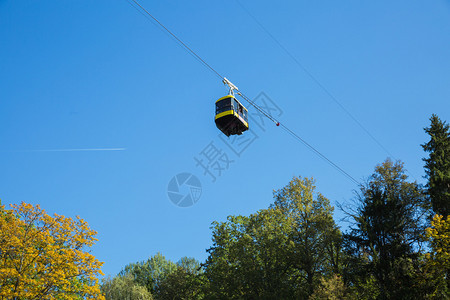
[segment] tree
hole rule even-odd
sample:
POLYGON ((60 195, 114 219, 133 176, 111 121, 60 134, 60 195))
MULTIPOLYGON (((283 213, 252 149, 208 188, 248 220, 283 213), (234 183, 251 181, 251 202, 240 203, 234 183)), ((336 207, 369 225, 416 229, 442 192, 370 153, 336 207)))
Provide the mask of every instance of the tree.
POLYGON ((203 294, 203 287, 204 281, 203 270, 199 262, 193 258, 185 257, 181 258, 176 264, 171 261, 166 259, 161 253, 158 253, 146 261, 128 264, 116 277, 103 280, 102 286, 102 290, 105 294, 107 300, 124 299, 131 300, 152 299, 153 296, 156 299, 200 299, 203 294))
POLYGON ((268 299, 283 298, 287 299, 295 297, 295 277, 291 275, 295 272, 290 262, 289 255, 292 251, 292 244, 287 233, 292 230, 291 220, 286 218, 279 209, 265 209, 248 217, 242 216, 229 216, 226 222, 213 222, 213 246, 208 250, 209 256, 204 265, 206 275, 209 281, 209 298, 214 299, 268 299))
POLYGON ((430 119, 431 123, 430 127, 424 129, 426 133, 430 136, 430 141, 422 145, 424 151, 430 153, 428 158, 424 158, 426 177, 428 179, 427 188, 428 194, 430 197, 433 210, 436 214, 443 215, 445 219, 450 213, 450 125, 440 120, 434 113, 430 119))
POLYGON ((275 202, 269 209, 265 209, 249 216, 229 216, 226 222, 213 222, 213 246, 208 250, 209 256, 205 264, 206 273, 212 294, 211 298, 286 299, 307 299, 319 282, 319 275, 323 273, 330 274, 339 269, 340 243, 340 233, 332 218, 332 208, 326 198, 315 191, 313 179, 294 177, 292 181, 284 188, 274 192, 275 202))
POLYGON ((177 263, 178 269, 180 269, 180 268, 185 271, 194 275, 204 274, 203 273, 203 269, 199 261, 192 257, 182 257, 177 263))
POLYGON ((435 215, 431 223, 431 227, 426 229, 426 235, 430 242, 432 252, 427 253, 427 261, 425 267, 428 276, 426 278, 431 289, 429 298, 434 299, 450 299, 450 219, 450 215, 445 219, 439 215, 435 215))
MULTIPOLYGON (((405 171, 401 162, 394 163, 388 159, 376 167, 367 184, 361 187, 361 191, 358 195, 359 205, 354 213, 349 214, 354 223, 349 234, 346 235, 349 254, 358 259, 362 278, 351 279, 353 285, 358 282, 370 282, 371 275, 376 279, 381 299, 406 299, 414 297, 414 291, 411 287, 414 283, 414 274, 417 267, 417 263, 422 247, 421 236, 424 230, 424 219, 425 212, 423 208, 425 200, 420 186, 416 183, 407 182, 405 171)), ((352 273, 355 268, 355 263, 349 265, 350 269, 348 273, 352 273)))
POLYGON ((292 261, 299 273, 300 278, 307 284, 301 284, 306 287, 305 295, 311 295, 315 288, 319 283, 320 276, 339 272, 341 260, 341 234, 333 219, 332 213, 333 209, 329 200, 320 193, 316 191, 315 181, 311 178, 294 177, 287 186, 274 192, 275 201, 272 207, 280 209, 285 215, 293 220, 293 230, 290 234, 294 247, 294 252, 292 256, 292 261))
POLYGON ((139 285, 146 287, 151 294, 155 294, 158 286, 160 282, 164 280, 166 276, 173 272, 177 270, 177 265, 173 262, 165 258, 161 253, 157 253, 157 254, 150 258, 146 261, 134 263, 128 265, 118 274, 121 276, 131 275, 133 281, 139 285))
POLYGON ((97 276, 99 274, 103 275, 100 269, 102 263, 84 249, 92 246, 97 239, 95 238, 96 232, 90 229, 85 221, 79 217, 75 220, 59 215, 49 216, 38 205, 34 206, 23 202, 19 205, 12 205, 12 210, 5 210, 4 206, 0 205, 0 299, 104 299, 100 292, 97 276))
POLYGON ((203 273, 194 274, 194 273, 178 265, 177 271, 171 273, 165 278, 161 282, 158 286, 157 291, 157 299, 167 300, 200 299, 204 299, 207 288, 207 282, 206 278, 203 273))
POLYGON ((180 300, 185 299, 203 299, 205 290, 206 280, 203 269, 198 261, 190 257, 182 257, 177 263, 177 269, 166 276, 160 282, 157 287, 156 293, 157 299, 169 299, 173 300, 178 299, 180 300))
POLYGON ((321 278, 320 285, 310 297, 309 300, 343 300, 350 299, 347 294, 348 294, 347 290, 341 278, 338 275, 333 274, 329 279, 321 278))
POLYGON ((122 276, 118 275, 112 279, 109 277, 102 280, 101 290, 107 300, 149 300, 153 299, 151 294, 146 287, 140 285, 135 282, 130 274, 126 274, 128 275, 122 276))

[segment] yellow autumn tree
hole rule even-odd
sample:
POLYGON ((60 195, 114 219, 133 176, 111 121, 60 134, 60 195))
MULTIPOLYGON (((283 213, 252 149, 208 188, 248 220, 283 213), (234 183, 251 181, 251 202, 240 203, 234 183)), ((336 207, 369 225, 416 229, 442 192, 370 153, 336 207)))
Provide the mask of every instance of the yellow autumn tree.
POLYGON ((11 205, 11 209, 7 210, 4 206, 0 204, 0 299, 16 300, 49 299, 104 299, 100 291, 97 275, 102 274, 100 268, 103 263, 99 261, 85 249, 94 245, 96 232, 90 229, 87 223, 78 216, 76 220, 60 215, 49 216, 39 205, 34 206, 23 202, 19 205, 11 205))
POLYGON ((450 216, 448 216, 446 220, 440 215, 435 215, 431 223, 432 228, 427 228, 426 235, 430 238, 431 246, 434 251, 429 256, 433 263, 445 269, 450 269, 450 216))
POLYGON ((431 227, 426 229, 426 235, 429 240, 432 252, 427 254, 426 271, 430 273, 428 280, 434 281, 434 287, 429 296, 430 299, 450 299, 450 221, 450 215, 445 219, 440 215, 435 215, 431 223, 431 227))

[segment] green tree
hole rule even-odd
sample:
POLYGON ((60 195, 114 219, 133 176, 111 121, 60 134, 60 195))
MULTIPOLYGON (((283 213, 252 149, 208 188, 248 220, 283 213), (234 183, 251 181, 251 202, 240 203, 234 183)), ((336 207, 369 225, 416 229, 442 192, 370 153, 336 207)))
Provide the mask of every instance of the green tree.
POLYGON ((102 280, 101 290, 106 300, 149 300, 153 299, 151 294, 146 287, 140 285, 135 282, 131 274, 127 274, 123 276, 119 275, 111 279, 110 277, 106 278, 102 280))
POLYGON ((132 263, 126 266, 119 274, 124 277, 129 274, 133 279, 133 281, 139 285, 146 287, 151 294, 155 294, 157 288, 159 283, 164 280, 166 276, 173 272, 177 270, 177 265, 173 262, 165 258, 161 253, 157 253, 157 254, 147 260, 142 262, 132 263))
POLYGON ((147 299, 148 295, 152 296, 156 299, 200 299, 203 294, 203 286, 204 281, 203 270, 199 262, 193 258, 183 257, 176 263, 166 259, 160 252, 145 261, 129 264, 120 272, 118 276, 103 282, 102 289, 107 295, 113 295, 109 299, 122 299, 126 296, 130 299, 147 299))
POLYGON ((177 263, 177 268, 175 271, 171 272, 161 280, 156 289, 156 298, 165 300, 166 299, 178 300, 187 299, 203 299, 205 290, 206 280, 203 269, 199 262, 195 259, 190 257, 182 257, 177 263))
POLYGON ((294 251, 291 256, 292 262, 298 272, 302 284, 301 286, 307 289, 303 291, 303 295, 311 295, 317 285, 321 276, 340 272, 341 260, 342 253, 341 249, 342 237, 341 233, 334 221, 332 215, 334 208, 330 205, 330 201, 320 193, 316 191, 315 181, 311 178, 294 177, 287 186, 274 192, 275 203, 271 206, 281 210, 286 217, 292 219, 293 223, 293 229, 289 234, 290 238, 294 245, 294 251))
POLYGON ((260 299, 289 298, 293 296, 295 283, 293 275, 294 271, 289 261, 289 256, 292 251, 292 244, 287 233, 292 229, 291 220, 285 217, 279 209, 265 209, 248 217, 240 216, 229 216, 227 222, 213 222, 213 246, 208 250, 209 256, 205 264, 206 273, 210 286, 209 298, 230 299, 260 299))
POLYGON ((203 273, 203 269, 201 266, 200 262, 195 259, 196 258, 188 257, 182 257, 177 263, 178 269, 180 269, 180 268, 185 271, 194 275, 198 275, 203 273))
POLYGON ((320 285, 316 289, 309 299, 310 300, 342 300, 351 299, 348 295, 347 289, 342 279, 338 275, 334 274, 329 278, 327 279, 323 277, 320 281, 320 285))
POLYGON ((332 218, 332 208, 327 199, 315 191, 314 181, 310 178, 295 178, 284 188, 274 192, 275 203, 268 209, 262 210, 248 217, 242 216, 229 216, 226 222, 213 222, 213 246, 208 250, 209 256, 205 264, 206 273, 210 286, 212 298, 227 299, 231 298, 260 299, 307 299, 319 282, 321 274, 330 274, 339 269, 340 245, 340 233, 332 218))
POLYGON ((408 182, 402 162, 394 163, 389 159, 375 168, 375 173, 369 178, 369 182, 361 187, 361 191, 358 195, 359 205, 355 212, 350 214, 354 223, 349 234, 346 235, 349 252, 357 261, 348 265, 350 269, 348 273, 358 274, 352 268, 359 269, 361 277, 356 276, 350 279, 351 284, 364 283, 370 282, 371 277, 375 278, 379 291, 379 299, 411 299, 415 297, 415 291, 411 287, 415 285, 414 274, 417 268, 417 262, 420 255, 422 243, 421 236, 424 231, 425 212, 423 208, 425 199, 421 187, 415 182, 408 182))
POLYGON ((430 140, 426 143, 422 145, 424 151, 430 153, 428 158, 424 158, 426 177, 428 180, 426 187, 431 200, 433 211, 437 214, 447 217, 450 213, 450 129, 449 124, 439 119, 434 113, 430 119, 431 123, 429 128, 425 128, 425 132, 430 136, 430 140))
POLYGON ((205 291, 207 286, 206 278, 204 275, 203 270, 198 261, 192 258, 184 257, 177 264, 177 270, 167 275, 159 284, 157 288, 157 299, 168 300, 199 299, 203 299, 205 295, 205 291))

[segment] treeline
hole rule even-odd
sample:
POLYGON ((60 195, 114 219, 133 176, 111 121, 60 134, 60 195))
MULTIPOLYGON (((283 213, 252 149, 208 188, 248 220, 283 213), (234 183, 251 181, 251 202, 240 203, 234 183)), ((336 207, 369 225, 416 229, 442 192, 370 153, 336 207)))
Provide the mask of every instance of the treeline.
POLYGON ((201 263, 192 258, 182 258, 177 264, 168 260, 159 253, 146 261, 129 264, 116 277, 103 279, 101 289, 107 299, 330 299, 450 299, 450 126, 433 114, 430 126, 424 129, 429 136, 429 141, 421 146, 428 155, 424 159, 427 184, 423 186, 409 180, 402 162, 388 159, 375 167, 374 173, 360 187, 352 204, 340 207, 345 213, 350 226, 346 232, 342 232, 333 218, 333 209, 328 198, 317 191, 312 178, 295 177, 284 187, 274 192, 274 202, 269 207, 248 216, 230 216, 224 222, 212 222, 212 245, 207 251, 209 255, 205 262, 201 263))

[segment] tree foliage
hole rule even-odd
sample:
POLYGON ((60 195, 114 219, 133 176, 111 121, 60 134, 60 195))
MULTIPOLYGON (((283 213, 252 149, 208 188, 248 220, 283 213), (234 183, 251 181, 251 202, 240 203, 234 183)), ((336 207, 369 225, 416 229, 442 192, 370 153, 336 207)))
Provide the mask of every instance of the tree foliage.
POLYGON ((430 136, 430 140, 422 146, 425 151, 430 153, 428 158, 424 158, 426 177, 428 180, 427 186, 433 210, 436 214, 443 215, 444 218, 450 214, 450 126, 444 121, 440 120, 434 113, 430 119, 431 123, 429 128, 425 128, 425 132, 430 136))
POLYGON ((101 291, 107 300, 149 300, 153 299, 151 294, 146 287, 140 285, 135 282, 130 274, 127 274, 123 276, 119 275, 111 279, 110 277, 102 279, 101 291))
POLYGON ((429 255, 431 263, 435 265, 443 268, 450 269, 450 215, 445 219, 439 215, 435 215, 431 223, 431 227, 426 229, 426 233, 431 242, 430 244, 434 254, 429 255))
POLYGON ((128 264, 118 275, 113 278, 104 279, 102 283, 102 290, 105 294, 106 300, 116 300, 120 299, 133 300, 158 299, 202 299, 204 291, 203 271, 199 262, 193 258, 183 257, 176 263, 165 258, 160 252, 145 261, 128 264))
POLYGON ((196 259, 189 257, 183 257, 178 261, 176 270, 169 273, 161 280, 156 290, 156 298, 159 299, 177 300, 188 299, 203 299, 207 284, 202 267, 196 259))
POLYGON ((205 296, 205 289, 207 286, 206 278, 202 275, 204 274, 196 269, 191 269, 178 265, 177 270, 171 273, 162 280, 156 291, 156 299, 179 300, 203 299, 205 296))
POLYGON ((352 278, 353 282, 366 282, 372 275, 376 280, 381 299, 394 299, 398 297, 408 298, 413 296, 414 292, 412 288, 416 263, 420 253, 422 244, 421 236, 424 231, 424 197, 419 184, 407 182, 405 171, 401 162, 394 163, 389 159, 377 166, 367 185, 361 187, 361 191, 358 196, 360 204, 355 213, 351 215, 355 225, 351 228, 351 232, 347 235, 349 255, 358 259, 349 265, 347 274, 360 275, 360 278, 352 278))
POLYGON ((427 286, 431 289, 429 298, 434 299, 450 299, 450 215, 445 219, 439 215, 435 215, 431 223, 431 227, 427 228, 426 235, 430 242, 431 249, 432 251, 426 255, 427 259, 425 267, 427 277, 425 278, 428 282, 427 286))
POLYGON ((305 299, 313 292, 314 288, 319 282, 318 276, 321 272, 331 273, 338 264, 340 247, 339 242, 340 233, 332 218, 332 208, 327 199, 315 191, 313 179, 295 177, 286 187, 274 192, 275 201, 272 206, 248 217, 242 216, 230 216, 226 222, 213 222, 213 245, 208 251, 210 255, 205 264, 206 271, 212 294, 216 298, 263 298, 267 299, 284 298, 301 298, 305 299))
POLYGON ((132 263, 128 265, 121 271, 119 275, 123 276, 130 275, 133 279, 133 281, 139 285, 146 287, 151 294, 155 293, 160 282, 164 280, 166 276, 173 272, 177 270, 177 265, 173 262, 165 258, 161 253, 157 253, 157 254, 151 257, 147 260, 142 262, 132 263))
POLYGON ((101 295, 100 290, 96 276, 102 273, 100 269, 102 263, 84 249, 92 246, 97 239, 95 238, 96 232, 90 229, 85 221, 77 216, 77 221, 61 215, 50 216, 37 205, 22 203, 18 205, 12 205, 12 210, 5 210, 4 206, 0 206, 0 299, 104 299, 101 295))
POLYGON ((333 275, 327 279, 323 276, 320 281, 320 285, 316 288, 315 292, 310 296, 309 300, 343 300, 350 299, 348 296, 348 292, 346 287, 341 277, 333 273, 333 275))
POLYGON ((333 219, 332 213, 334 208, 330 205, 330 201, 320 193, 316 191, 315 181, 311 178, 294 177, 287 186, 274 192, 275 201, 272 207, 280 209, 284 215, 292 219, 293 225, 293 229, 290 233, 290 238, 294 245, 294 252, 292 256, 292 262, 299 271, 301 279, 305 282, 302 286, 306 286, 306 294, 310 295, 314 290, 318 283, 318 278, 322 275, 326 275, 339 272, 341 256, 341 233, 333 219))
POLYGON ((230 298, 273 298, 277 296, 286 297, 293 294, 295 283, 292 266, 288 259, 293 245, 286 234, 292 227, 292 223, 277 209, 266 209, 248 217, 240 216, 229 216, 227 222, 213 222, 213 246, 208 250, 209 256, 205 264, 206 273, 210 286, 210 297, 223 299, 230 298))

